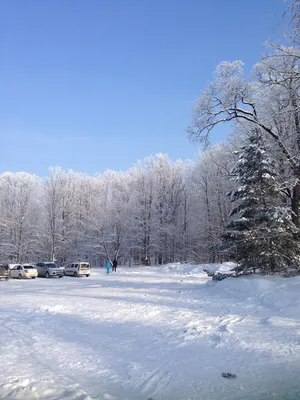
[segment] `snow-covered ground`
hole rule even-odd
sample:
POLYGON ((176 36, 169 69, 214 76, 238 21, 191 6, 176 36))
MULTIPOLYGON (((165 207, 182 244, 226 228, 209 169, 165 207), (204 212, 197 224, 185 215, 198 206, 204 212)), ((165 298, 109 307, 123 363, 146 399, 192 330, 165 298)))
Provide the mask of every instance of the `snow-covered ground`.
POLYGON ((300 278, 256 277, 230 279, 213 283, 202 271, 202 267, 176 264, 163 267, 119 268, 117 273, 106 276, 103 270, 94 271, 90 278, 77 278, 65 277, 61 279, 12 280, 0 283, 1 302, 0 325, 1 342, 0 399, 29 399, 170 400, 197 400, 274 399, 295 400, 300 398, 300 278), (236 374, 236 379, 223 379, 222 373, 236 374))

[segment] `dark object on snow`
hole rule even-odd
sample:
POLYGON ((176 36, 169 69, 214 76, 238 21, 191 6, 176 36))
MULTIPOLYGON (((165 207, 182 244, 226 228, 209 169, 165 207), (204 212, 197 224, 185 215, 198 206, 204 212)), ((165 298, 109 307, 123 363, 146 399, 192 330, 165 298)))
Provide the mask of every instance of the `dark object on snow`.
POLYGON ((290 270, 292 271, 288 271, 282 276, 288 278, 290 277, 294 277, 300 275, 300 271, 298 270, 290 270))
POLYGON ((215 272, 209 271, 208 269, 204 269, 203 267, 203 270, 207 275, 209 277, 215 276, 214 275, 215 272))
POLYGON ((115 257, 112 264, 112 271, 115 271, 116 272, 118 264, 117 260, 116 259, 115 257))
POLYGON ((212 280, 215 281, 220 281, 230 277, 233 277, 234 275, 234 273, 223 273, 217 272, 212 276, 212 280))
POLYGON ((236 375, 231 373, 222 373, 222 377, 224 378, 231 379, 236 379, 236 375))

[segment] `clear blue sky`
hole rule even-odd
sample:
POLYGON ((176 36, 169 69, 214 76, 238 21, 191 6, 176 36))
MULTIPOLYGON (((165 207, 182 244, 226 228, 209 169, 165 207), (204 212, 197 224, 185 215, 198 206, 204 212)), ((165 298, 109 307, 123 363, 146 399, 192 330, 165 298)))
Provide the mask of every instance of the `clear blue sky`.
POLYGON ((144 157, 160 152, 167 153, 172 160, 196 157, 197 147, 188 140, 185 130, 191 119, 192 104, 211 79, 216 65, 223 60, 242 59, 249 70, 264 51, 264 41, 273 36, 284 6, 281 0, 253 0, 249 3, 236 0, 1 0, 0 5, 0 144, 1 148, 0 171, 24 171, 45 176, 50 165, 93 174, 108 169, 125 170, 144 157))

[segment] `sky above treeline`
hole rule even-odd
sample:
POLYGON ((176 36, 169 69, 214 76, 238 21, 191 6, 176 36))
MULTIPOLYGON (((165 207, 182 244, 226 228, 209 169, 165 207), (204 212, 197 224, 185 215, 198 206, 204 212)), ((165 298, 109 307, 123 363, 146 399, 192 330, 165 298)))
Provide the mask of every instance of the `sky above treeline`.
MULTIPOLYGON (((158 153, 167 153, 171 159, 196 159, 199 146, 188 141, 185 130, 191 119, 192 104, 212 78, 215 67, 222 61, 244 60, 247 72, 265 51, 264 41, 281 36, 281 13, 286 9, 282 0, 242 2, 238 0, 224 1, 174 0, 86 0, 2 0, 0 6, 1 59, 0 90, 0 130, 1 148, 0 171, 24 171, 45 176, 49 166, 59 166, 63 168, 93 174, 107 169, 126 170, 144 157, 158 153)), ((220 127, 214 135, 214 141, 225 140, 229 127, 220 127)))

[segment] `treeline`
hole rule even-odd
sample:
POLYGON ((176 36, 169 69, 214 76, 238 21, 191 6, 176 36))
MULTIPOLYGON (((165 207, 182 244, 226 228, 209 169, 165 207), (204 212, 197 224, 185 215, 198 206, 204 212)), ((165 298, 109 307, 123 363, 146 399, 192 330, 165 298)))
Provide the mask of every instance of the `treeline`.
POLYGON ((0 175, 0 260, 14 262, 24 262, 42 260, 56 260, 60 263, 81 259, 89 261, 94 265, 103 265, 105 258, 117 255, 121 263, 134 264, 159 264, 177 261, 193 261, 197 262, 216 261, 221 257, 212 245, 224 229, 230 211, 230 200, 223 195, 229 190, 228 172, 234 160, 229 145, 220 145, 201 155, 199 162, 183 161, 171 162, 167 155, 161 154, 146 159, 126 172, 106 171, 103 175, 91 176, 55 168, 49 168, 49 176, 44 179, 22 172, 16 173, 6 172, 0 175))

